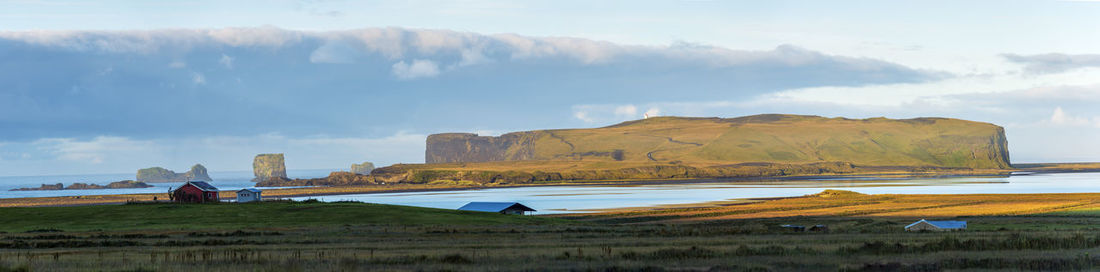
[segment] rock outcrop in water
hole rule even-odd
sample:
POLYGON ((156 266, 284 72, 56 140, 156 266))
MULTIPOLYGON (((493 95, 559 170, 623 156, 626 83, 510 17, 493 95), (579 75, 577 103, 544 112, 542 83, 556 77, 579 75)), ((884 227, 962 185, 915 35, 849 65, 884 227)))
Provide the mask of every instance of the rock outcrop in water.
POLYGON ((255 178, 251 181, 260 182, 273 178, 287 178, 284 155, 281 153, 276 154, 259 154, 254 159, 253 165, 255 178))
POLYGON ((706 165, 761 162, 791 164, 827 162, 845 162, 865 166, 939 167, 986 169, 1003 169, 1011 167, 1003 128, 992 124, 946 118, 889 119, 885 118, 855 119, 794 115, 767 114, 733 118, 658 117, 626 122, 602 128, 584 129, 541 130, 510 133, 495 137, 464 133, 433 134, 428 137, 425 161, 430 163, 521 161, 615 161, 656 163, 679 162, 688 165, 706 165))
POLYGON ((375 167, 373 163, 369 162, 364 162, 360 164, 352 164, 351 167, 351 172, 354 173, 364 175, 369 175, 371 172, 375 167))
POLYGON ((131 180, 125 180, 110 183, 107 185, 103 185, 80 183, 74 183, 67 187, 64 187, 62 183, 52 184, 42 184, 41 187, 33 188, 25 188, 13 189, 9 191, 30 191, 53 190, 75 190, 98 189, 115 189, 138 188, 144 188, 155 187, 143 182, 139 182, 131 180))
POLYGON ((136 180, 140 182, 149 182, 153 183, 172 182, 203 181, 212 181, 207 172, 206 168, 200 164, 195 164, 188 172, 182 173, 176 173, 173 171, 160 167, 147 168, 138 170, 136 176, 136 180))

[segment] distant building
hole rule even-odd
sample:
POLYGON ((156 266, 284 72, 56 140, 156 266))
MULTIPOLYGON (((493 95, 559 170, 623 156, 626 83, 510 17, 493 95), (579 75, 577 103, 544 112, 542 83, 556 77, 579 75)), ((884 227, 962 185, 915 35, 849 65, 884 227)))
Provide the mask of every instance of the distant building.
POLYGON ((190 181, 170 192, 170 197, 172 201, 182 203, 196 203, 219 202, 219 197, 217 188, 205 182, 199 181, 190 181))
POLYGON ((800 225, 784 224, 785 225, 780 225, 780 227, 788 230, 793 231, 800 232, 805 231, 806 228, 805 227, 800 225))
POLYGON ((967 228, 967 221, 931 221, 922 219, 905 227, 905 231, 941 231, 964 230, 967 228))
POLYGON ((261 190, 253 188, 245 188, 237 191, 237 202, 239 203, 256 202, 261 201, 261 190))
POLYGON ((517 202, 471 202, 457 209, 459 210, 470 211, 491 212, 506 214, 515 214, 522 215, 528 212, 535 212, 535 210, 517 202))

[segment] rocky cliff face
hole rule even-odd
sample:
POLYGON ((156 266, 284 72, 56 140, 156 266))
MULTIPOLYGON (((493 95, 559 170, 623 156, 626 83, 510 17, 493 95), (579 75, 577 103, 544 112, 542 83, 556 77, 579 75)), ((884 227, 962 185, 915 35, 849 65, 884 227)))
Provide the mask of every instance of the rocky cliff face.
POLYGON ((253 165, 255 178, 251 181, 258 182, 265 181, 271 178, 287 178, 284 155, 280 153, 276 154, 259 154, 254 159, 253 165))
POLYGON ((426 163, 473 162, 502 161, 515 160, 527 160, 532 158, 530 148, 532 137, 538 133, 528 132, 520 132, 506 134, 498 137, 484 136, 468 133, 454 133, 434 134, 427 137, 426 163))
POLYGON ((944 167, 953 168, 1002 169, 1011 167, 1003 128, 992 124, 947 118, 890 119, 884 118, 855 119, 794 115, 767 114, 734 118, 706 118, 660 117, 626 122, 602 128, 549 130, 519 132, 493 137, 464 133, 435 134, 428 137, 425 161, 429 163, 448 163, 541 160, 556 161, 617 161, 657 163, 682 163, 686 165, 709 165, 759 162, 792 164, 827 162, 844 162, 868 166, 944 167))
POLYGON ((138 170, 136 176, 136 180, 140 182, 176 182, 199 181, 213 181, 208 175, 207 170, 202 164, 197 164, 192 167, 190 171, 182 173, 176 173, 173 171, 160 167, 152 167, 138 170))
POLYGON ((369 175, 371 172, 375 167, 373 163, 369 162, 364 162, 360 164, 352 164, 351 167, 351 172, 357 174, 365 175, 369 175))

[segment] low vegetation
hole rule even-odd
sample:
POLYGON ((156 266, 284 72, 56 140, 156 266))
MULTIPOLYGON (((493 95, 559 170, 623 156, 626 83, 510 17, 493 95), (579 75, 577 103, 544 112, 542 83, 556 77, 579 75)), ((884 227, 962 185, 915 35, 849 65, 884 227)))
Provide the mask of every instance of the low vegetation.
POLYGON ((865 195, 844 191, 828 191, 815 195, 723 207, 561 216, 551 218, 355 203, 280 202, 205 205, 139 204, 104 206, 26 208, 0 208, 0 217, 16 220, 0 222, 0 271, 101 271, 107 268, 122 271, 349 271, 368 270, 399 271, 569 270, 600 271, 929 271, 952 270, 1091 270, 1100 266, 1100 210, 1090 204, 1097 194, 1014 195, 1024 204, 1018 206, 998 195, 941 196, 865 195), (957 232, 903 232, 903 226, 925 216, 968 220, 971 229, 957 232), (796 231, 779 226, 784 224, 825 225, 827 229, 796 231), (950 209, 954 214, 940 213, 940 208, 926 206, 934 201, 971 209, 950 209), (974 205, 1004 205, 1003 213, 982 213, 974 205), (895 205, 912 214, 887 216, 883 206, 895 205), (1066 201, 1085 205, 1053 209, 1043 207, 1066 201), (777 217, 776 211, 786 211, 790 215, 777 217), (1033 209, 1023 209, 1027 205, 1039 205, 1033 209))
POLYGON ((371 224, 416 225, 525 224, 553 224, 563 221, 558 219, 535 217, 505 217, 484 213, 450 210, 351 202, 333 203, 291 201, 237 204, 174 204, 170 203, 59 207, 13 208, 0 208, 0 230, 8 232, 22 232, 34 230, 90 231, 97 230, 179 230, 314 227, 371 224))
POLYGON ((838 217, 929 218, 946 218, 964 216, 1012 216, 1038 214, 1077 213, 1100 210, 1100 194, 1088 193, 1066 194, 995 194, 973 195, 866 195, 847 191, 827 190, 821 193, 808 196, 750 203, 738 202, 716 207, 659 209, 574 215, 568 215, 563 217, 577 220, 606 223, 679 223, 695 221, 797 217, 838 217))

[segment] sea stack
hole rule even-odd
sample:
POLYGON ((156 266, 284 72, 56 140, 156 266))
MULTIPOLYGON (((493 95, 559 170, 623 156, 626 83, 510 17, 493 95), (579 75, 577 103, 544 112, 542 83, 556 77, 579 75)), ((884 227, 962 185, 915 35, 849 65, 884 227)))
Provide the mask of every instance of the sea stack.
POLYGON ((352 164, 351 167, 351 172, 358 174, 365 175, 370 175, 371 171, 375 168, 374 164, 371 162, 364 162, 360 164, 352 164))
POLYGON ((253 164, 255 178, 251 181, 258 182, 264 181, 270 178, 287 178, 284 156, 281 152, 277 154, 260 154, 255 157, 253 164))
POLYGON ((141 182, 150 182, 154 183, 161 182, 176 182, 199 181, 212 181, 207 172, 206 168, 200 164, 197 164, 192 167, 190 171, 182 173, 176 173, 173 171, 160 167, 152 167, 138 170, 136 176, 136 181, 141 182))
POLYGON ((209 177, 207 169, 201 164, 197 164, 193 166, 189 172, 185 173, 188 177, 190 181, 211 181, 213 180, 209 177))

